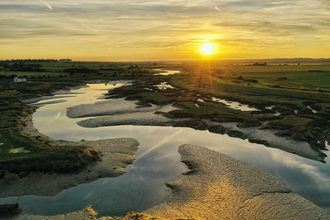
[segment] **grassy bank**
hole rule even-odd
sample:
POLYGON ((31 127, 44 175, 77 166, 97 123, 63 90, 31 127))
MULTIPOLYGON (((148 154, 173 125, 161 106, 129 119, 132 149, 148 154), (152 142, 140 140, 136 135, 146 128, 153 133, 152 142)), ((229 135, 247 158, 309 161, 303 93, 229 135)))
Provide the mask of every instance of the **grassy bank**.
POLYGON ((137 63, 105 62, 29 62, 11 61, 0 64, 0 112, 1 116, 0 127, 0 165, 2 172, 1 176, 5 170, 18 173, 26 171, 61 172, 74 172, 84 167, 95 160, 99 160, 101 156, 97 151, 83 147, 55 147, 53 143, 37 138, 23 136, 21 132, 26 123, 20 119, 33 113, 34 109, 26 105, 22 100, 49 95, 55 91, 81 85, 88 81, 108 81, 122 79, 134 79, 140 76, 151 74, 152 70, 157 64, 153 63, 137 63), (28 78, 26 83, 15 83, 13 79, 15 76, 28 78), (30 70, 34 66, 38 66, 35 72, 30 70))
POLYGON ((79 81, 74 82, 58 81, 30 81, 24 84, 16 84, 10 79, 3 79, 0 84, 2 88, 0 94, 0 112, 1 116, 0 127, 0 165, 2 172, 6 170, 18 173, 29 171, 58 172, 75 172, 92 162, 102 158, 98 152, 88 148, 80 147, 75 148, 69 147, 63 147, 59 148, 54 146, 54 143, 39 138, 23 136, 21 132, 26 123, 20 119, 33 113, 34 109, 26 105, 22 100, 49 94, 53 91, 66 88, 69 86, 76 86, 82 83, 79 81))

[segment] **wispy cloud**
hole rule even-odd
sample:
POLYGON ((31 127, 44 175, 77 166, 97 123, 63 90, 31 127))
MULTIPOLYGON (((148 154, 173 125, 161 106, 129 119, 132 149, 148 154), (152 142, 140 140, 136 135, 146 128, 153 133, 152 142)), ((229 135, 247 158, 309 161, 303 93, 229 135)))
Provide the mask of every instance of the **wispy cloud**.
POLYGON ((222 10, 216 6, 215 5, 215 10, 220 11, 221 13, 222 10))
POLYGON ((89 26, 82 23, 80 23, 80 25, 95 32, 97 32, 97 30, 92 28, 89 26))
MULTIPOLYGON (((224 0, 220 1, 212 0, 170 0, 166 1, 154 0, 146 2, 145 0, 96 0, 92 2, 88 0, 41 0, 37 1, 15 0, 0 0, 0 37, 2 42, 10 42, 7 47, 17 51, 16 45, 28 44, 36 41, 40 42, 40 48, 44 49, 41 44, 52 42, 57 45, 58 41, 64 42, 62 50, 74 50, 82 44, 86 47, 95 50, 95 56, 105 48, 109 48, 107 42, 111 38, 112 48, 111 53, 106 52, 102 54, 113 54, 117 56, 125 51, 132 51, 132 57, 152 50, 162 56, 181 53, 186 55, 190 53, 192 59, 195 46, 206 41, 217 43, 229 51, 240 51, 246 54, 261 51, 265 54, 270 54, 274 51, 283 48, 292 48, 293 51, 305 52, 298 56, 307 56, 312 45, 330 45, 330 34, 329 23, 330 5, 328 0, 276 0, 272 1, 252 0, 224 0), (45 11, 45 5, 51 12, 45 11), (117 45, 121 45, 120 49, 117 45)), ((320 47, 313 50, 327 54, 325 47, 320 47)))
POLYGON ((40 0, 40 2, 47 6, 50 10, 53 10, 52 6, 48 3, 42 0, 40 0))

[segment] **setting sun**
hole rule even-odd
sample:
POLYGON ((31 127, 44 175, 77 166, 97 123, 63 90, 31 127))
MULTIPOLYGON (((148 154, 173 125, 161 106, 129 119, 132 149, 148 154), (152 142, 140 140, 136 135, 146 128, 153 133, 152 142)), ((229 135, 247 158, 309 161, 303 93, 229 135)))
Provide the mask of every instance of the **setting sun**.
POLYGON ((202 48, 203 53, 207 54, 207 55, 213 52, 213 45, 211 44, 204 44, 202 48))

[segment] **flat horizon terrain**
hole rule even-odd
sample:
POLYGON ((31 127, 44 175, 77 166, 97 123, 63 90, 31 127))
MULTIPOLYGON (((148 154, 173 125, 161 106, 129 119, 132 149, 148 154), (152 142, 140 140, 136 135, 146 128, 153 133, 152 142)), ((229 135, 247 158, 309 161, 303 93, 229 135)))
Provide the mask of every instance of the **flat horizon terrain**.
MULTIPOLYGON (((42 105, 27 104, 25 100, 39 100, 51 96, 56 92, 74 88, 84 87, 88 83, 113 84, 113 89, 105 90, 101 100, 90 101, 68 109, 66 113, 67 117, 81 119, 76 124, 86 129, 101 127, 126 125, 187 127, 197 130, 207 131, 221 135, 225 134, 232 138, 238 138, 267 147, 274 148, 312 160, 319 164, 326 163, 330 137, 330 63, 267 63, 267 65, 257 65, 253 62, 236 62, 224 63, 219 61, 137 62, 81 62, 77 61, 59 62, 11 61, 9 62, 0 62, 0 105, 1 119, 0 126, 1 176, 0 183, 14 185, 41 175, 59 175, 84 173, 94 163, 102 165, 103 155, 91 145, 81 144, 74 147, 43 136, 43 134, 29 135, 23 133, 29 123, 25 117, 31 117, 42 105), (25 77, 28 81, 24 83, 13 82, 16 76, 25 77), (133 103, 121 106, 122 99, 133 103)), ((103 178, 101 173, 98 177, 88 177, 88 180, 78 180, 79 184, 94 179, 103 178)), ((64 187, 73 187, 61 183, 58 192, 64 187)), ((323 173, 325 179, 330 178, 329 173, 323 173)), ((117 173, 126 173, 121 167, 117 173)))

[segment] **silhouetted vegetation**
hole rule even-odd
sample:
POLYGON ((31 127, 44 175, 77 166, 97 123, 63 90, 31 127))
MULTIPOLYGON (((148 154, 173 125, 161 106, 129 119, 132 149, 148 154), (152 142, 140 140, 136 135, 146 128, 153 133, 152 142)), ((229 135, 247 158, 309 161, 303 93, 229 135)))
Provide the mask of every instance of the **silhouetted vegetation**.
POLYGON ((21 62, 19 63, 15 63, 9 66, 9 68, 13 71, 27 71, 40 72, 44 72, 46 71, 41 64, 28 64, 21 62))
POLYGON ((87 68, 83 67, 85 68, 66 68, 61 71, 64 72, 70 73, 71 76, 71 73, 89 73, 98 72, 92 69, 87 68))

